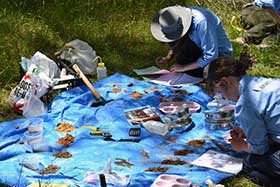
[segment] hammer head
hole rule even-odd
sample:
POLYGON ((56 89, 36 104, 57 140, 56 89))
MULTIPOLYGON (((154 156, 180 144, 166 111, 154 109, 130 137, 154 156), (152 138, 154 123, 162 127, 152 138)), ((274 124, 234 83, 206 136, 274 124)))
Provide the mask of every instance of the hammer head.
POLYGON ((103 106, 107 103, 113 100, 109 100, 107 101, 102 97, 101 97, 99 98, 91 104, 91 107, 94 107, 103 106))

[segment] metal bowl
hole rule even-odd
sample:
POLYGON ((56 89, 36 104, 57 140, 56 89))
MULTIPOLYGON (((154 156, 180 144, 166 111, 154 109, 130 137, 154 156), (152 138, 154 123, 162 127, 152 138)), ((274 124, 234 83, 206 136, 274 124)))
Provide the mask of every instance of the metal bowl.
POLYGON ((169 129, 174 131, 176 132, 180 132, 187 131, 189 128, 190 130, 193 123, 191 117, 188 115, 185 116, 180 118, 177 117, 172 115, 168 115, 170 116, 165 116, 164 119, 165 123, 167 123, 169 127, 169 129))
POLYGON ((234 112, 234 110, 230 110, 226 111, 206 111, 204 112, 205 114, 206 119, 213 120, 221 120, 225 119, 232 118, 232 116, 234 112))
POLYGON ((194 124, 191 118, 187 118, 189 119, 185 121, 183 121, 180 123, 175 124, 172 126, 171 127, 172 131, 177 132, 179 133, 188 131, 194 127, 194 124))
POLYGON ((205 119, 205 125, 208 129, 213 130, 223 130, 221 129, 227 130, 231 127, 230 126, 234 125, 235 121, 235 119, 233 118, 229 118, 226 120, 213 120, 205 119))
POLYGON ((211 121, 222 120, 231 120, 229 119, 233 118, 234 110, 234 105, 227 105, 225 106, 220 108, 214 111, 213 110, 209 111, 206 111, 204 112, 205 116, 206 119, 211 121))

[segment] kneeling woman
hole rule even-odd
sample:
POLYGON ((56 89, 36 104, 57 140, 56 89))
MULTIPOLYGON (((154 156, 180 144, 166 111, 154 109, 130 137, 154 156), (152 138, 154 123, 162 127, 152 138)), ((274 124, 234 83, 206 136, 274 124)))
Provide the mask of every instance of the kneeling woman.
POLYGON ((275 79, 259 77, 251 77, 246 74, 246 71, 250 66, 252 62, 249 58, 240 58, 240 60, 226 57, 221 57, 210 63, 206 74, 206 78, 213 92, 220 92, 225 99, 236 101, 235 117, 240 124, 242 128, 235 128, 231 133, 231 145, 235 151, 244 151, 248 153, 248 156, 244 159, 243 166, 243 170, 256 182, 266 186, 279 186, 280 182, 280 79, 275 79))

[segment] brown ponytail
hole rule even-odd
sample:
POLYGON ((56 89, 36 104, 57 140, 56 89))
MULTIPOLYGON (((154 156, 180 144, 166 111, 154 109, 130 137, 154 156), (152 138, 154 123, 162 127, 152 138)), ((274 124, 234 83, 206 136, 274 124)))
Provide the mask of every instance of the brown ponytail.
POLYGON ((252 66, 256 61, 252 58, 246 53, 242 53, 244 54, 241 54, 239 59, 236 59, 232 57, 220 57, 210 63, 208 68, 208 72, 205 78, 207 79, 207 89, 209 94, 213 94, 212 92, 213 90, 211 89, 216 81, 218 81, 223 77, 233 76, 239 78, 240 78, 245 75, 247 70, 252 67, 252 66))
POLYGON ((255 62, 256 61, 246 54, 241 54, 239 59, 237 59, 230 57, 220 57, 212 62, 211 62, 209 66, 207 79, 210 79, 216 81, 220 80, 222 77, 233 76, 237 77, 241 77, 246 74, 246 72, 255 62))

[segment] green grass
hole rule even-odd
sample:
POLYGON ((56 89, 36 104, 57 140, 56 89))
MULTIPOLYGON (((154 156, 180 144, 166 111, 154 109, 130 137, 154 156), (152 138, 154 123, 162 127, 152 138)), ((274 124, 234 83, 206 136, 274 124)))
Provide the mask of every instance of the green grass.
MULTIPOLYGON (((54 53, 62 48, 63 44, 77 38, 86 42, 96 50, 97 54, 101 56, 107 67, 109 75, 117 72, 133 76, 132 69, 146 67, 154 65, 154 61, 157 56, 164 55, 167 51, 166 46, 154 39, 150 32, 150 22, 154 14, 160 9, 170 5, 180 4, 181 5, 199 5, 209 8, 219 16, 231 40, 240 35, 230 24, 231 17, 239 15, 241 6, 250 0, 229 0, 225 1, 209 0, 158 0, 154 1, 148 0, 70 0, 72 1, 60 0, 37 1, 31 0, 14 0, 12 1, 0 1, 0 116, 0 121, 5 121, 14 119, 22 116, 13 112, 6 102, 10 91, 21 80, 20 68, 19 63, 22 56, 29 58, 37 51, 40 51, 52 59, 56 61, 54 53)), ((246 50, 257 59, 257 64, 249 73, 257 76, 280 77, 280 69, 279 44, 268 49, 260 50, 251 44, 246 50)), ((227 186, 256 186, 243 175, 236 176, 222 182, 227 186)), ((245 48, 233 42, 234 54, 237 57, 245 48)))

